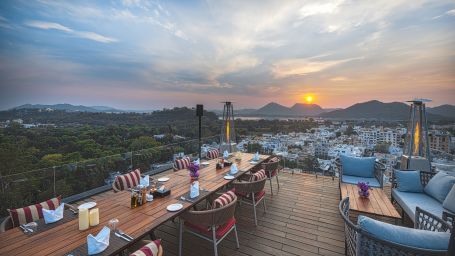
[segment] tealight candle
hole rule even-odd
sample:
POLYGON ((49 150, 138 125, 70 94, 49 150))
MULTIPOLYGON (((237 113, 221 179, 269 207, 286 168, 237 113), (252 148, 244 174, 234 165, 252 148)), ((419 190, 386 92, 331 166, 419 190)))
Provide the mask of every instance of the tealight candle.
POLYGON ((84 208, 80 209, 79 210, 79 215, 78 213, 79 219, 79 230, 85 230, 89 228, 89 214, 88 209, 84 208))
POLYGON ((90 210, 89 217, 90 215, 90 226, 95 226, 99 224, 99 209, 97 208, 93 208, 95 209, 90 210))

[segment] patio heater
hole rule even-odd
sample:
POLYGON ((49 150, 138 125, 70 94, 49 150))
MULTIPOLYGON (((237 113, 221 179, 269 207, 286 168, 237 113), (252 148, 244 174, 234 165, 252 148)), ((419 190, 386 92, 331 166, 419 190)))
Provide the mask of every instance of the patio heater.
POLYGON ((234 115, 232 102, 226 101, 228 102, 222 102, 225 103, 223 111, 223 124, 221 129, 220 146, 220 152, 228 151, 229 153, 234 152, 235 152, 237 147, 235 131, 234 126, 234 115))
POLYGON ((401 160, 401 164, 400 168, 404 170, 408 169, 412 170, 431 171, 431 160, 428 135, 428 127, 425 103, 432 101, 427 99, 416 99, 407 102, 411 102, 409 120, 403 153, 401 160))

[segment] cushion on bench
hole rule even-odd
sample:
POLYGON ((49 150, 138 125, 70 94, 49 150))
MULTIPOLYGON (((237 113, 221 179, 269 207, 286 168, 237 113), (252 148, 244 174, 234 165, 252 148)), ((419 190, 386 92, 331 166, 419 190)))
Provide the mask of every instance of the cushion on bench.
POLYGON ((443 171, 439 171, 438 173, 433 176, 425 187, 424 190, 425 193, 431 196, 437 200, 442 203, 455 183, 455 176, 450 175, 447 173, 443 171))
POLYGON ((376 178, 369 178, 354 176, 347 175, 343 175, 342 178, 342 182, 352 184, 358 184, 358 182, 368 182, 369 186, 372 187, 380 187, 380 184, 376 178))
POLYGON ((448 210, 455 213, 455 185, 453 185, 453 186, 443 203, 443 207, 448 210))
POLYGON ((423 187, 421 183, 420 176, 420 171, 408 170, 403 171, 397 170, 394 171, 394 172, 396 179, 397 185, 397 189, 402 192, 409 192, 422 193, 423 191, 423 187))
POLYGON ((375 237, 384 240, 403 245, 424 249, 447 251, 450 237, 450 233, 446 232, 436 232, 416 229, 394 225, 375 220, 365 216, 360 215, 358 218, 358 223, 361 229, 375 237))
POLYGON ((436 216, 441 217, 442 216, 443 208, 442 204, 438 201, 430 196, 424 193, 403 192, 393 189, 392 194, 393 197, 406 213, 414 222, 416 207, 418 206, 422 209, 428 211, 436 216))
POLYGON ((344 155, 341 155, 340 158, 342 165, 342 167, 343 175, 356 176, 360 177, 373 178, 374 176, 374 167, 376 158, 374 157, 352 157, 344 155))

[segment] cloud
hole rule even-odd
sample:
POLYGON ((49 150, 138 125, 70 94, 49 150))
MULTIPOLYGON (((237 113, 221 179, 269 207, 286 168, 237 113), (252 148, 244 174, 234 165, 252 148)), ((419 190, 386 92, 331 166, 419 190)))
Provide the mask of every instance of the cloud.
POLYGON ((304 18, 309 17, 314 15, 327 14, 331 14, 337 12, 338 8, 338 6, 343 2, 341 1, 335 1, 333 2, 323 3, 307 4, 300 8, 299 13, 301 18, 304 18))
POLYGON ((58 23, 41 21, 35 21, 29 21, 25 22, 25 25, 35 28, 42 29, 46 30, 53 29, 65 32, 80 38, 88 39, 94 41, 104 43, 110 43, 115 42, 118 40, 117 39, 109 37, 104 36, 93 32, 81 31, 77 31, 62 25, 58 23))
POLYGON ((348 81, 349 79, 349 78, 342 76, 337 76, 339 77, 334 77, 329 80, 332 81, 337 82, 348 81))
POLYGON ((337 65, 351 61, 357 59, 361 58, 352 58, 341 60, 319 61, 315 61, 311 60, 312 58, 307 59, 288 59, 279 61, 274 64, 272 70, 275 78, 283 78, 291 76, 302 76, 323 71, 337 65))
POLYGON ((67 27, 57 23, 40 21, 29 21, 24 24, 30 27, 42 29, 46 30, 53 29, 62 31, 70 33, 74 31, 73 30, 67 27))
POLYGON ((447 11, 446 14, 453 16, 455 16, 455 9, 454 9, 447 11))

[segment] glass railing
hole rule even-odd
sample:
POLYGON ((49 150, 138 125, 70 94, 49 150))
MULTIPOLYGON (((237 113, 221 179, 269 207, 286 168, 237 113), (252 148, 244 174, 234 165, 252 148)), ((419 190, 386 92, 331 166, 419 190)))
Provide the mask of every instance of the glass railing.
MULTIPOLYGON (((8 215, 7 209, 20 207, 43 201, 59 195, 70 201, 82 198, 110 189, 112 183, 117 175, 139 168, 141 173, 154 174, 171 169, 175 155, 182 154, 198 157, 199 149, 198 139, 191 139, 136 151, 132 151, 100 158, 77 162, 46 168, 7 175, 0 176, 0 187, 1 191, 0 196, 0 217, 8 215)), ((205 146, 216 146, 219 142, 219 136, 201 138, 201 144, 205 146)))

